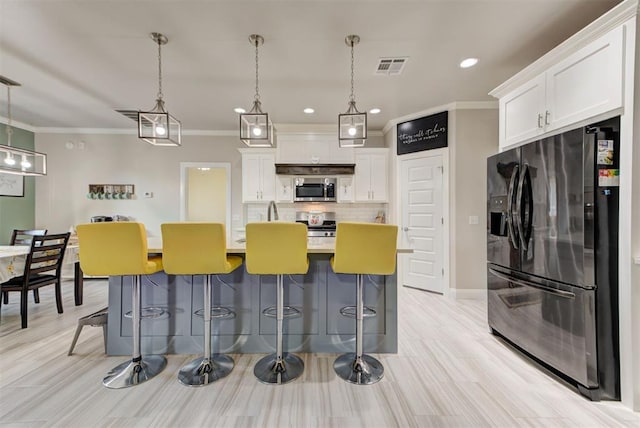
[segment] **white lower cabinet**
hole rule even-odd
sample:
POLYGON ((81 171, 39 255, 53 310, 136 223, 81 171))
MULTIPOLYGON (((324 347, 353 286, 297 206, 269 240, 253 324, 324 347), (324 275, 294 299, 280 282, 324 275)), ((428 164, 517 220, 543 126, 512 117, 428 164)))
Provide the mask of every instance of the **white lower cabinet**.
POLYGON ((275 162, 275 149, 239 149, 242 155, 242 189, 243 203, 254 202, 268 202, 272 200, 276 201, 276 185, 275 162))
POLYGON ((387 202, 388 197, 388 193, 387 189, 388 185, 387 169, 388 149, 385 148, 381 149, 357 149, 355 157, 354 198, 355 202, 387 202))

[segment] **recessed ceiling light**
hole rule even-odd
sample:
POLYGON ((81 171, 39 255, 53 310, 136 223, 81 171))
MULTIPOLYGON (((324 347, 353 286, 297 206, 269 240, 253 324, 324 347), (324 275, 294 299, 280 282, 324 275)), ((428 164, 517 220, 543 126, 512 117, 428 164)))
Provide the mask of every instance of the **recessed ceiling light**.
POLYGON ((473 66, 477 64, 478 60, 477 58, 467 58, 462 61, 459 66, 462 68, 468 68, 473 66))
POLYGON ((377 114, 381 112, 381 109, 377 108, 373 108, 368 112, 371 114, 377 114))
POLYGON ((241 114, 246 112, 247 111, 243 108, 237 107, 238 108, 234 108, 234 112, 241 114))
POLYGON ((312 114, 314 113, 314 109, 308 107, 308 108, 303 109, 304 113, 308 114, 312 114))

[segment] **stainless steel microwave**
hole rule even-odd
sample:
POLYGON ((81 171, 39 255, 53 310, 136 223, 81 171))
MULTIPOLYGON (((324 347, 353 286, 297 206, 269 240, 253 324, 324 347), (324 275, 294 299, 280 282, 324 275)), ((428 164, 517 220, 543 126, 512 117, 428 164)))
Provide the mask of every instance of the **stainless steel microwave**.
POLYGON ((337 178, 322 177, 295 177, 294 180, 295 189, 294 198, 294 202, 336 202, 336 196, 337 178))

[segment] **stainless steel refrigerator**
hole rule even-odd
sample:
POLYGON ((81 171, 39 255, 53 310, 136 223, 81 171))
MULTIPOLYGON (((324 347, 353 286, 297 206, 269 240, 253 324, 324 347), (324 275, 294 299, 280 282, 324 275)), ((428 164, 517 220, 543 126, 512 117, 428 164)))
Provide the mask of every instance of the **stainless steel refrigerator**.
POLYGON ((605 399, 620 400, 618 312, 618 252, 619 118, 614 118, 536 141, 491 157, 487 159, 488 205, 487 231, 488 283, 488 322, 493 333, 501 336, 521 351, 577 387, 582 394, 593 400, 605 399))

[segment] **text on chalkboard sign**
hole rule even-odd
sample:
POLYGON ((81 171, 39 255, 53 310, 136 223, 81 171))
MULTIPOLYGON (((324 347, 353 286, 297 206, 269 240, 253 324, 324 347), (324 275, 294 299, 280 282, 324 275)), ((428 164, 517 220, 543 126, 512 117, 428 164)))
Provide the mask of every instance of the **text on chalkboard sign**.
POLYGON ((399 155, 434 149, 438 148, 447 147, 448 121, 448 111, 447 111, 401 123, 397 125, 397 154, 399 155))

